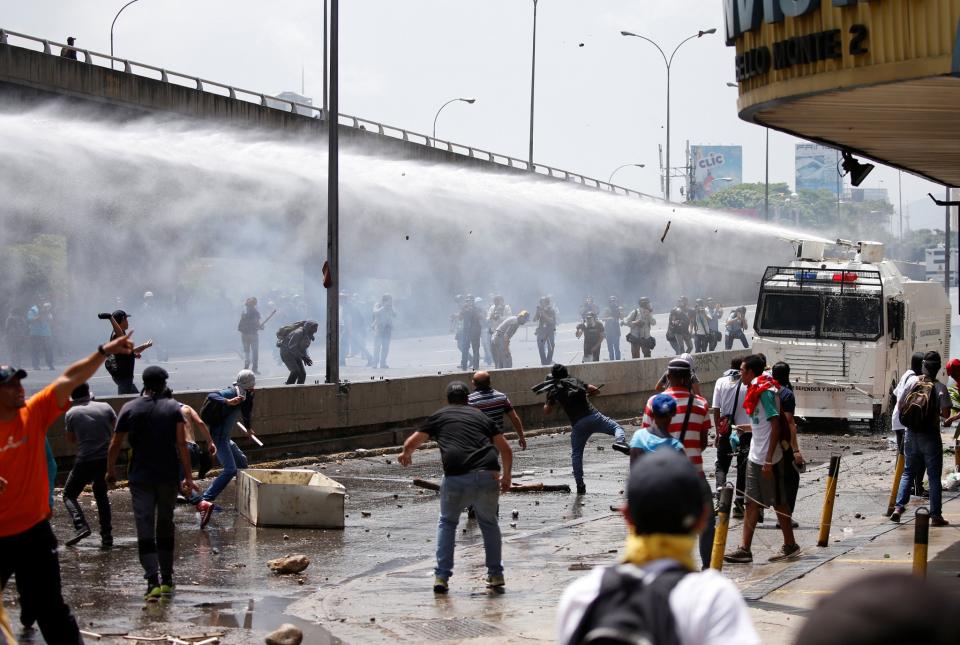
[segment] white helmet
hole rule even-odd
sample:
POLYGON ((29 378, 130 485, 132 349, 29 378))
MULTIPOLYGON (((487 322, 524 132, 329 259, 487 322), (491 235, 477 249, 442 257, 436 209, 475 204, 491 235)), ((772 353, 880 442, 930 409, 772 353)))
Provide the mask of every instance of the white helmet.
POLYGON ((143 296, 145 298, 153 298, 154 296, 153 292, 151 291, 146 291, 143 296))

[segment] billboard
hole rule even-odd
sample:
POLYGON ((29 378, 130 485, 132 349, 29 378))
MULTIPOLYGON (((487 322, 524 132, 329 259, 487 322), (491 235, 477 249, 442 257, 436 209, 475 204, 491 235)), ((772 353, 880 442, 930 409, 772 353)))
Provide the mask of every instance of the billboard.
POLYGON ((839 175, 838 171, 839 151, 817 144, 804 144, 796 143, 795 168, 795 191, 806 190, 827 190, 836 195, 841 188, 841 183, 838 179, 839 175))
POLYGON ((690 146, 692 174, 690 191, 692 201, 699 201, 704 200, 719 191, 742 183, 742 163, 743 159, 742 146, 690 146))

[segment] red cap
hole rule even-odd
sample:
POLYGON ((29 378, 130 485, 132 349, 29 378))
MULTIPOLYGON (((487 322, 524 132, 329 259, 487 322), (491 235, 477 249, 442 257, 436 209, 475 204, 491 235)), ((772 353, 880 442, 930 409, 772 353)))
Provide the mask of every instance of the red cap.
POLYGON ((956 380, 960 380, 960 361, 956 357, 947 362, 946 371, 947 375, 955 379, 956 380))

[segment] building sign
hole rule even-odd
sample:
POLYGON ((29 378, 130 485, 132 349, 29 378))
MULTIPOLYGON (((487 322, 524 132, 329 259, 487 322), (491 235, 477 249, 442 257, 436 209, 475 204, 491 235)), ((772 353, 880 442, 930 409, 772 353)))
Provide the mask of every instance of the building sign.
MULTIPOLYGON (((862 56, 868 53, 869 27, 864 24, 854 24, 846 30, 830 29, 802 34, 758 46, 745 51, 736 57, 736 75, 738 81, 743 81, 765 74, 773 70, 785 70, 797 66, 832 60, 842 60, 845 53, 854 56, 862 56)), ((727 45, 733 45, 745 34, 759 30, 762 22, 771 23, 783 22, 786 17, 799 17, 820 9, 822 0, 724 0, 727 45)), ((838 7, 851 7, 857 5, 857 0, 832 0, 832 5, 838 7)))
POLYGON ((838 165, 839 158, 836 150, 817 144, 796 144, 795 163, 795 189, 798 193, 801 190, 827 190, 837 196, 841 185, 839 180, 838 165))
POLYGON ((742 183, 742 146, 691 146, 690 150, 692 174, 691 196, 694 202, 707 199, 716 192, 742 183))

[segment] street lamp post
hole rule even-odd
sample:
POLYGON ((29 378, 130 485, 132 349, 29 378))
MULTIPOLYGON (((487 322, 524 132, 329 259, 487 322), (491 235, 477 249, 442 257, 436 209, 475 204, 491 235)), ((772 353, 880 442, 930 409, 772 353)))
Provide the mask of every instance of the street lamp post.
POLYGON ((445 103, 437 110, 433 123, 433 139, 434 147, 436 144, 436 131, 437 121, 439 116, 443 109, 452 103, 457 102, 464 102, 470 104, 476 103, 476 98, 455 98, 450 100, 445 103))
POLYGON ((329 278, 325 279, 326 295, 326 370, 325 383, 339 383, 339 377, 339 184, 339 151, 338 128, 339 94, 339 0, 331 0, 329 20, 329 92, 328 145, 327 228, 328 274, 329 278))
POLYGON ((126 8, 140 0, 130 0, 118 11, 113 20, 111 24, 110 33, 110 45, 111 65, 111 69, 115 68, 114 67, 114 62, 112 58, 114 55, 114 27, 116 22, 120 15, 126 8))
POLYGON ((631 167, 645 168, 645 164, 639 163, 628 163, 620 166, 615 169, 611 173, 609 178, 608 183, 612 184, 613 177, 618 171, 624 168, 631 167))
POLYGON ((534 117, 535 95, 536 44, 536 38, 537 8, 538 0, 533 0, 533 25, 532 48, 531 84, 530 99, 529 139, 529 146, 528 167, 530 171, 534 170, 533 160, 534 148, 534 117))
POLYGON ((685 39, 678 44, 668 58, 663 49, 653 40, 644 36, 628 31, 621 31, 621 35, 640 38, 654 45, 661 54, 665 63, 667 72, 666 113, 666 168, 665 197, 668 202, 671 198, 671 168, 670 139, 671 131, 670 108, 671 68, 674 57, 682 45, 695 38, 700 38, 705 35, 717 33, 715 28, 703 30, 685 39))

